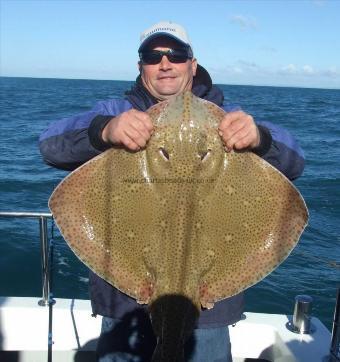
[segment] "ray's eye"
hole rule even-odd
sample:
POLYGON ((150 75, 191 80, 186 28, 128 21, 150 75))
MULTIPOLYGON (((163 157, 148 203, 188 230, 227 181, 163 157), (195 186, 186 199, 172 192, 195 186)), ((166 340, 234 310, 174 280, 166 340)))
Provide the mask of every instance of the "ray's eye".
POLYGON ((169 153, 162 147, 160 147, 159 150, 160 154, 162 155, 164 159, 168 161, 169 159, 169 153))
POLYGON ((207 158, 211 151, 209 148, 208 150, 200 154, 199 156, 201 160, 202 161, 203 161, 207 158))

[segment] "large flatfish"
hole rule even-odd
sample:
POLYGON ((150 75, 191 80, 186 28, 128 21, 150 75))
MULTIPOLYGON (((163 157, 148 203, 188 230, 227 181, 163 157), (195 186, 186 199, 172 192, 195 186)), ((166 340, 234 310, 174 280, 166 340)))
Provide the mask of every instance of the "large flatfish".
POLYGON ((146 148, 138 152, 112 148, 89 161, 66 177, 54 191, 48 203, 60 231, 75 254, 92 270, 112 285, 141 303, 149 304, 153 327, 158 340, 153 360, 166 362, 183 360, 183 345, 193 329, 201 308, 212 308, 216 302, 236 294, 260 281, 277 267, 292 251, 307 223, 308 213, 303 199, 298 191, 288 179, 268 163, 251 152, 225 152, 217 128, 225 112, 214 104, 196 97, 189 91, 151 107, 148 112, 156 129, 146 148))

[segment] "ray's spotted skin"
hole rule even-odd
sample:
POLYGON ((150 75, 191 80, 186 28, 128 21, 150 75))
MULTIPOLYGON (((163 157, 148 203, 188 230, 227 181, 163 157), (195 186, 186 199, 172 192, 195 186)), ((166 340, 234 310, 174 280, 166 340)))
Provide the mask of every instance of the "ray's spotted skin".
POLYGON ((117 149, 111 149, 91 160, 65 178, 50 197, 49 206, 65 239, 78 257, 96 273, 117 288, 142 303, 150 304, 152 322, 158 341, 154 361, 178 361, 182 359, 184 340, 192 333, 200 308, 212 308, 215 302, 239 293, 262 279, 277 267, 292 251, 307 223, 308 213, 302 197, 289 180, 267 162, 250 152, 225 152, 217 128, 225 112, 215 105, 196 97, 190 92, 186 92, 147 110, 156 129, 145 150, 136 153, 117 149))

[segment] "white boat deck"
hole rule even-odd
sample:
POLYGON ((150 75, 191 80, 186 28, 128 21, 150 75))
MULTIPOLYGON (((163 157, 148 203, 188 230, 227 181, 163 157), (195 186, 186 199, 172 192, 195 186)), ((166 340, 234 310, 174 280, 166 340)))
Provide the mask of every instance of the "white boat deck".
MULTIPOLYGON (((285 327, 290 318, 284 315, 251 313, 245 313, 245 318, 230 329, 233 356, 235 361, 240 362, 252 358, 278 362, 324 362, 329 352, 331 334, 317 318, 312 318, 312 322, 315 332, 309 335, 302 335, 291 332, 285 327)), ((42 307, 38 305, 39 298, 32 298, 0 297, 0 361, 31 362, 47 361, 48 337, 49 307, 42 307)), ((53 345, 52 350, 53 361, 78 361, 94 361, 94 353, 101 326, 101 316, 92 317, 90 301, 86 300, 64 299, 57 299, 53 309, 52 334, 53 345)))

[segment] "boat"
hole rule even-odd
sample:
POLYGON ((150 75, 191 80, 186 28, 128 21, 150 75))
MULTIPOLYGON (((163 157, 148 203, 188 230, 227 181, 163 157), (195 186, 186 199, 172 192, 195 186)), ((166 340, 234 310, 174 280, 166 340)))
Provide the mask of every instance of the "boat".
MULTIPOLYGON (((41 362, 67 362, 71 361, 84 362, 96 361, 95 350, 101 327, 101 317, 92 315, 90 300, 54 298, 51 289, 51 262, 53 255, 53 241, 48 238, 47 227, 47 220, 52 218, 51 213, 35 212, 0 212, 0 217, 23 218, 35 218, 39 220, 41 251, 42 285, 42 297, 16 297, 4 296, 0 297, 0 362, 41 362)), ((245 312, 241 321, 230 327, 233 361, 238 362, 256 361, 269 362, 340 362, 340 294, 338 290, 338 297, 336 302, 332 334, 318 318, 310 314, 312 300, 309 296, 301 295, 297 296, 293 315, 245 312)))

